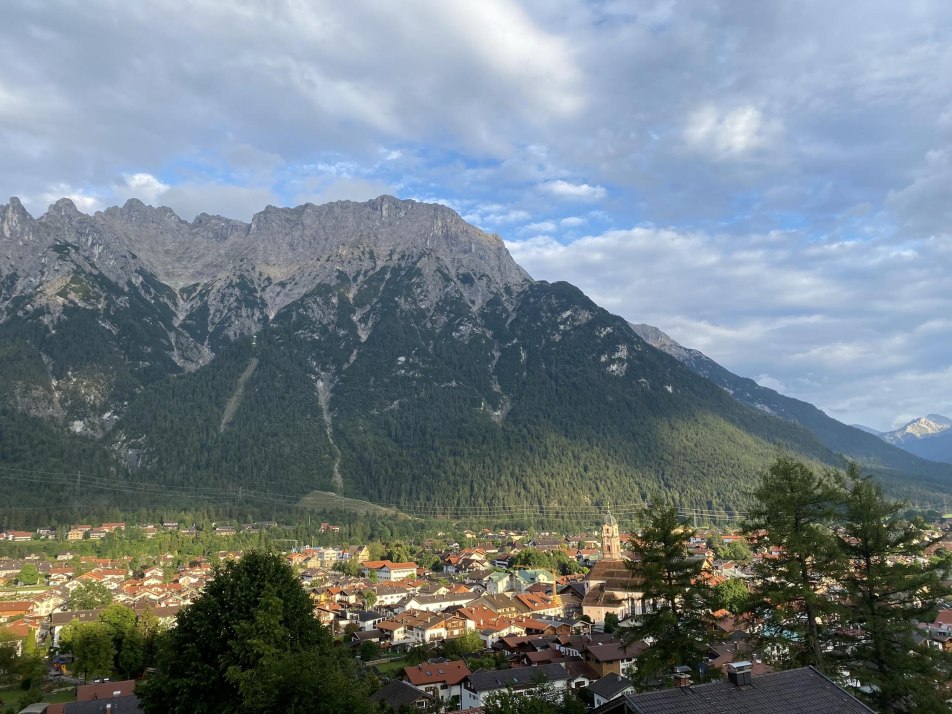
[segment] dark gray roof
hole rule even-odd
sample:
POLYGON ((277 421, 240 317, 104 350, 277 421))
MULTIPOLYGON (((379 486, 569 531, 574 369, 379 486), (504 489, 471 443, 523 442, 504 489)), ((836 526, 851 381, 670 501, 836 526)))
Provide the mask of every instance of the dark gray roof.
POLYGON ((611 673, 588 685, 588 689, 605 699, 612 699, 633 685, 627 678, 614 673, 611 673))
POLYGON ((806 667, 754 677, 750 686, 739 687, 726 679, 706 684, 639 694, 628 694, 624 697, 629 711, 635 714, 705 714, 715 711, 724 711, 733 714, 872 714, 872 710, 812 667, 806 667))
POLYGON ((111 713, 116 714, 144 714, 139 705, 138 698, 134 695, 125 696, 79 702, 72 702, 65 705, 65 714, 103 714, 106 704, 111 705, 111 713))
POLYGON ((355 613, 357 622, 370 622, 377 620, 384 619, 386 616, 382 613, 374 611, 366 611, 362 610, 355 613))
POLYGON ((379 640, 382 635, 381 629, 372 629, 367 631, 359 631, 354 633, 352 640, 360 642, 379 640))
POLYGON ((371 701, 380 701, 391 707, 395 712, 403 706, 410 706, 420 700, 432 700, 432 696, 401 680, 393 680, 370 696, 371 701))
POLYGON ((524 687, 528 685, 535 685, 541 681, 563 681, 569 678, 568 672, 561 664, 555 663, 505 670, 477 671, 467 676, 472 691, 481 692, 492 691, 509 687, 515 689, 524 687))

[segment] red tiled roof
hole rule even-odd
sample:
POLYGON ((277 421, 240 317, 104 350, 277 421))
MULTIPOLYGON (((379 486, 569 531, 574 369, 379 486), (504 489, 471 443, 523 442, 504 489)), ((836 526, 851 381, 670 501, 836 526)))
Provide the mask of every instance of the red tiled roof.
POLYGON ((445 682, 449 685, 455 685, 471 673, 465 662, 461 660, 435 664, 422 664, 415 666, 404 667, 405 676, 410 683, 416 686, 441 682, 445 682))

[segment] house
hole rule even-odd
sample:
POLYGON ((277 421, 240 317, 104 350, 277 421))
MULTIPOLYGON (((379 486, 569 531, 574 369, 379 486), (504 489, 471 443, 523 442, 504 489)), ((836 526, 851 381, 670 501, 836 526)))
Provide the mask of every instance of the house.
POLYGON ((593 705, 597 708, 608 702, 618 698, 629 692, 633 691, 633 686, 629 679, 613 673, 605 676, 590 684, 587 688, 593 697, 593 705))
POLYGON ((22 601, 0 601, 0 621, 27 615, 33 611, 34 605, 33 601, 27 600, 22 601))
POLYGON ((809 712, 813 714, 870 714, 874 711, 812 667, 807 667, 750 677, 749 663, 737 663, 729 668, 728 679, 693 686, 688 679, 675 688, 638 694, 628 693, 595 709, 595 714, 707 714, 713 711, 735 714, 788 714, 792 712, 809 712))
POLYGON ((586 646, 581 653, 583 660, 600 678, 610 674, 621 675, 630 666, 635 663, 637 657, 647 646, 642 642, 633 643, 627 646, 616 641, 603 644, 594 644, 586 646))
POLYGON ((570 674, 562 664, 552 663, 543 665, 505 670, 477 671, 463 678, 462 687, 461 709, 483 706, 487 696, 495 692, 504 692, 510 690, 517 693, 532 694, 537 693, 544 687, 554 695, 558 696, 566 689, 570 674))
POLYGON ((11 530, 5 532, 5 539, 9 541, 20 542, 28 541, 32 539, 34 533, 27 531, 11 530))
POLYGON ((0 579, 16 578, 25 563, 25 560, 15 559, 4 559, 0 561, 0 579))
POLYGON ((387 617, 382 613, 374 611, 358 611, 349 615, 348 619, 356 623, 361 631, 368 631, 377 629, 377 625, 387 617))
POLYGON ((132 679, 119 681, 96 683, 76 686, 76 701, 83 701, 106 700, 115 697, 133 695, 136 682, 132 679))
POLYGON ((445 702, 450 702, 455 696, 458 702, 462 699, 462 680, 471 673, 464 660, 439 663, 427 663, 414 666, 408 666, 404 668, 404 675, 406 680, 415 687, 445 702))
POLYGON ((538 569, 530 570, 518 570, 511 574, 510 579, 510 591, 517 593, 523 593, 529 591, 531 587, 537 584, 542 584, 546 586, 546 591, 551 594, 555 585, 555 578, 552 572, 548 570, 538 569))
POLYGON ((367 577, 374 572, 380 581, 392 581, 401 580, 416 577, 417 564, 412 562, 394 563, 388 560, 374 561, 367 560, 361 564, 361 575, 367 577))
POLYGON ((487 593, 469 603, 469 607, 482 607, 491 610, 498 616, 515 616, 519 614, 520 608, 513 599, 505 595, 499 594, 494 595, 487 592, 487 593))
POLYGON ((496 595, 505 595, 512 592, 512 581, 509 573, 503 572, 491 572, 483 583, 486 589, 487 594, 496 595))
POLYGON ((464 618, 454 615, 447 615, 437 614, 415 625, 408 630, 409 637, 419 642, 434 642, 457 638, 463 635, 468 628, 468 621, 464 618))
POLYGON ((67 533, 67 540, 70 541, 82 540, 85 536, 85 534, 92 530, 92 525, 73 525, 67 533))
POLYGON ((370 549, 366 546, 363 545, 359 546, 351 546, 341 552, 341 560, 354 560, 355 562, 362 563, 370 559, 370 549))
MULTIPOLYGON (((142 710, 138 699, 135 695, 116 696, 105 700, 78 701, 66 703, 62 711, 66 714, 102 714, 102 712, 113 712, 117 714, 142 714, 142 710)), ((52 710, 48 708, 48 713, 52 710)), ((53 707, 58 705, 49 705, 53 707)))
POLYGON ((370 700, 387 706, 395 712, 399 712, 405 708, 414 709, 425 709, 434 701, 434 697, 408 683, 401 680, 393 680, 371 695, 370 700))
POLYGON ((409 596, 396 604, 395 608, 399 610, 416 609, 431 612, 440 612, 449 608, 465 606, 477 599, 471 592, 440 595, 415 595, 409 596))
POLYGON ((513 600, 515 601, 520 614, 526 614, 548 616, 557 616, 563 614, 563 609, 561 601, 557 594, 554 598, 544 594, 522 593, 514 596, 513 600))

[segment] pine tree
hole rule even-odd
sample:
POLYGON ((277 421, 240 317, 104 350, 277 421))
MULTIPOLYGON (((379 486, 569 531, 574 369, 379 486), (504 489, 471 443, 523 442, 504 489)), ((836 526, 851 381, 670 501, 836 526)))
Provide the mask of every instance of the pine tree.
POLYGON ((916 646, 914 638, 917 621, 931 621, 937 600, 950 594, 940 581, 951 565, 949 555, 924 558, 924 549, 931 544, 923 523, 902 518, 906 503, 885 499, 881 486, 852 465, 848 472, 846 505, 840 543, 848 558, 846 570, 840 580, 846 604, 845 615, 850 627, 844 630, 842 647, 850 674, 872 690, 871 701, 883 712, 914 711, 918 712, 947 711, 942 693, 935 687, 937 653, 916 646))
POLYGON ((776 652, 780 663, 796 666, 813 665, 822 671, 826 668, 820 625, 835 609, 828 590, 840 552, 833 529, 834 521, 842 495, 835 473, 816 474, 806 465, 783 455, 764 473, 753 495, 755 500, 744 526, 744 531, 755 535, 761 548, 774 548, 776 553, 764 558, 757 567, 757 601, 752 608, 766 619, 762 636, 765 644, 776 652))
POLYGON ((703 661, 711 639, 712 623, 711 609, 712 592, 702 575, 703 559, 689 557, 688 544, 696 532, 684 525, 673 506, 645 512, 644 525, 639 537, 632 540, 630 568, 640 580, 647 610, 634 625, 622 629, 625 643, 633 643, 650 638, 650 643, 637 659, 637 687, 652 688, 666 683, 666 675, 679 666, 695 667, 703 661))

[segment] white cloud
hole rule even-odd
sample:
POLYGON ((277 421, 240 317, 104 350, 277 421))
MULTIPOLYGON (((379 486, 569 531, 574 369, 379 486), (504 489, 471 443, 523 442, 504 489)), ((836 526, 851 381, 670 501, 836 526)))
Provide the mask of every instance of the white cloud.
POLYGON ((528 224, 519 229, 520 234, 532 233, 536 234, 543 233, 551 233, 556 231, 558 227, 555 221, 547 220, 528 224))
POLYGON ((731 156, 743 154, 767 145, 771 137, 777 134, 777 127, 768 125, 760 110, 752 106, 742 106, 723 113, 719 112, 715 107, 709 105, 700 108, 689 116, 684 132, 686 141, 692 146, 703 151, 709 151, 718 156, 731 156))
POLYGON ((767 374, 838 413, 884 413, 892 403, 906 412, 943 392, 952 341, 936 316, 948 313, 942 273, 952 258, 943 248, 952 227, 952 42, 952 4, 938 0, 897 3, 803 3, 787 0, 759 4, 652 2, 557 3, 534 0, 369 2, 193 3, 185 14, 173 2, 117 3, 91 0, 47 10, 42 3, 8 2, 0 29, 0 196, 21 195, 33 211, 66 194, 88 211, 137 192, 189 215, 203 210, 246 218, 265 204, 367 198, 380 193, 432 197, 482 225, 525 238, 516 248, 534 274, 577 281, 612 309, 639 314, 749 374, 767 374), (554 222, 565 241, 583 226, 592 235, 572 248, 545 241, 554 222), (908 358, 883 376, 874 368, 891 350, 908 358), (835 364, 834 355, 862 362, 851 376, 835 364))
POLYGON ((162 196, 162 203, 170 207, 181 217, 189 221, 201 212, 249 221, 252 215, 267 205, 281 205, 280 199, 267 187, 241 187, 218 183, 183 183, 171 187, 162 196))
POLYGON ((64 183, 59 183, 51 186, 42 195, 39 201, 26 201, 27 205, 36 210, 42 210, 62 198, 69 198, 80 212, 91 214, 104 207, 100 198, 89 194, 84 191, 76 189, 64 183))
POLYGON ((341 200, 364 201, 386 194, 399 193, 392 186, 381 181, 369 180, 346 176, 328 181, 318 181, 311 185, 310 189, 297 193, 292 201, 295 205, 307 202, 318 204, 341 200))
POLYGON ((839 419, 887 429, 900 405, 904 413, 949 413, 952 407, 952 390, 926 387, 926 375, 934 375, 937 385, 952 382, 946 345, 952 343, 952 321, 940 316, 952 314, 952 298, 943 266, 952 261, 952 246, 934 238, 900 243, 888 239, 827 245, 803 243, 797 233, 735 235, 656 228, 637 228, 587 236, 567 245, 546 236, 506 242, 514 258, 537 279, 571 281, 601 305, 633 322, 645 322, 658 326, 686 346, 697 348, 736 373, 815 404, 839 419))
POLYGON ((157 205, 161 196, 167 192, 170 186, 162 182, 154 176, 148 173, 136 173, 124 176, 124 186, 118 191, 127 196, 138 198, 148 205, 157 205))
POLYGON ((541 189, 545 192, 560 198, 588 202, 600 201, 605 198, 607 191, 603 186, 594 185, 590 185, 586 183, 573 183, 560 179, 547 182, 541 185, 541 189))

